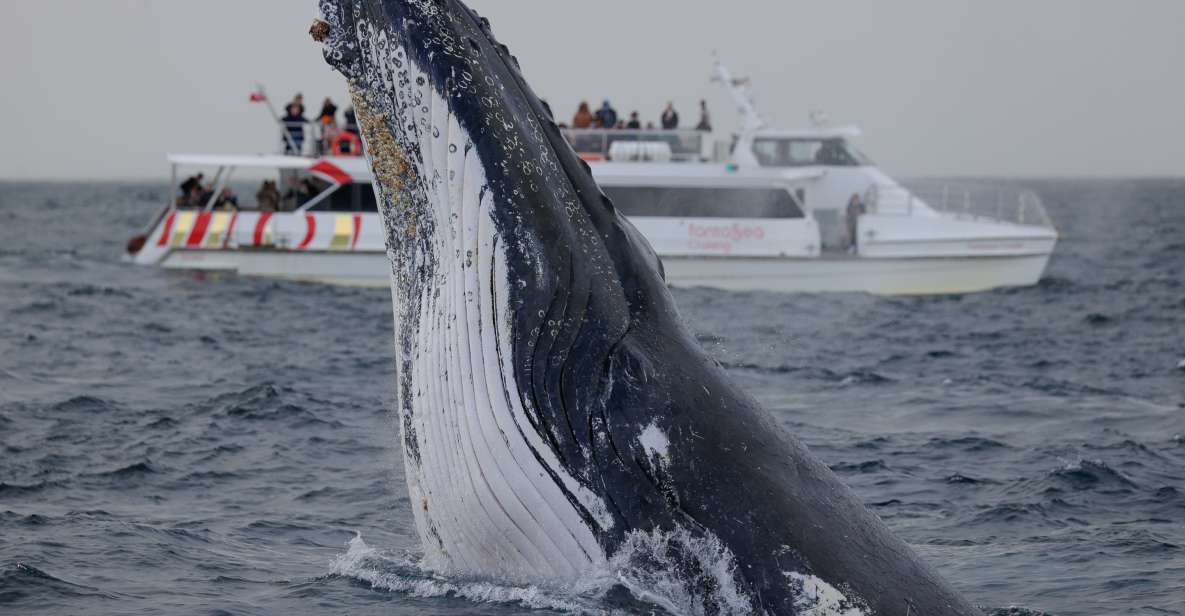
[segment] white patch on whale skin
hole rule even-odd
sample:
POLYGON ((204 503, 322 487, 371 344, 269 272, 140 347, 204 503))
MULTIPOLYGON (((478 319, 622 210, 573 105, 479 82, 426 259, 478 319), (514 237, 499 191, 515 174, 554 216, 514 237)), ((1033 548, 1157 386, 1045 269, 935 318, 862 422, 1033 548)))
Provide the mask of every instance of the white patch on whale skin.
POLYGON ((658 427, 656 423, 651 423, 642 431, 639 437, 639 441, 647 455, 651 457, 657 456, 661 461, 664 466, 670 463, 670 442, 666 434, 658 427))
POLYGON ((814 576, 791 572, 785 572, 786 577, 797 587, 797 598, 795 602, 795 607, 801 616, 869 616, 870 612, 858 603, 851 600, 840 591, 824 581, 814 576))
POLYGON ((392 45, 385 30, 359 20, 358 37, 370 37, 370 72, 363 81, 394 93, 390 100, 371 102, 398 122, 401 143, 418 146, 422 161, 418 171, 435 229, 430 241, 438 262, 415 324, 399 324, 396 330, 413 336, 410 352, 397 345, 397 365, 412 361, 412 387, 400 393, 400 406, 410 396, 409 419, 421 461, 416 465, 405 450, 409 492, 425 553, 424 566, 441 574, 463 577, 492 577, 509 582, 551 580, 561 584, 603 568, 607 559, 592 530, 564 493, 571 494, 602 528, 612 528, 613 520, 603 502, 568 473, 529 421, 515 376, 507 256, 492 217, 495 203, 472 139, 406 51, 392 45), (403 66, 396 67, 391 56, 398 57, 403 66))

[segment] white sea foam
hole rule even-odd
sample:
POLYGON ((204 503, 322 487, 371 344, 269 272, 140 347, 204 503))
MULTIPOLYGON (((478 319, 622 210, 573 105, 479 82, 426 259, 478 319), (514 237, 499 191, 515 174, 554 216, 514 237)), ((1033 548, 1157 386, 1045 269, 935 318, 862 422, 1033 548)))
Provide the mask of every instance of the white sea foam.
POLYGON ((546 589, 539 586, 523 586, 504 584, 492 581, 448 579, 423 569, 420 559, 411 555, 400 557, 383 554, 366 544, 360 535, 349 542, 348 551, 334 560, 331 565, 332 574, 365 582, 375 588, 419 598, 456 597, 483 604, 515 604, 531 609, 548 609, 580 614, 603 614, 604 610, 596 605, 603 594, 597 586, 597 580, 591 580, 588 588, 562 588, 546 589))
POLYGON ((732 553, 713 536, 698 537, 681 528, 673 532, 632 532, 623 547, 611 558, 610 565, 618 581, 637 598, 660 606, 674 614, 698 616, 706 614, 733 615, 747 615, 757 613, 751 599, 737 587, 735 575, 736 564, 732 553), (690 586, 685 576, 675 575, 676 571, 690 572, 694 577, 690 586))
MULTIPOLYGON (((347 551, 331 563, 331 574, 361 581, 377 589, 423 598, 460 598, 480 604, 511 604, 533 609, 547 609, 585 615, 606 615, 620 612, 605 605, 605 598, 614 587, 625 587, 643 609, 659 608, 672 614, 698 616, 711 613, 723 616, 756 614, 751 600, 735 585, 735 558, 715 537, 697 537, 682 529, 672 533, 633 533, 604 570, 594 572, 571 586, 516 585, 494 580, 467 580, 441 576, 425 568, 421 558, 411 554, 401 556, 385 554, 367 545, 360 535, 350 541, 347 551), (691 584, 677 572, 695 571, 691 584)), ((835 616, 857 616, 838 611, 835 616)), ((814 616, 832 616, 826 612, 817 612, 814 616)))

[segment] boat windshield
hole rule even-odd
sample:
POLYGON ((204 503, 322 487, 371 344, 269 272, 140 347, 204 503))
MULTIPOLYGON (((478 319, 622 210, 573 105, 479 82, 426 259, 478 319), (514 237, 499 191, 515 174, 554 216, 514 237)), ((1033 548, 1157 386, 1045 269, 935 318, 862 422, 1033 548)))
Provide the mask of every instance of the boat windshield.
POLYGON ((814 166, 851 167, 872 165, 873 162, 842 138, 789 138, 759 137, 754 140, 753 152, 762 167, 791 167, 814 166))

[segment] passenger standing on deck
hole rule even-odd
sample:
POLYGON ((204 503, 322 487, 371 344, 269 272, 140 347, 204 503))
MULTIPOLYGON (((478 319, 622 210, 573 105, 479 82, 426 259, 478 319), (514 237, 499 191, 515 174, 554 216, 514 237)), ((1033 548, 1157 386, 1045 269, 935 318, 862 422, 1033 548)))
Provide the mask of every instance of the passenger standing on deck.
POLYGON ((289 104, 286 115, 282 118, 282 122, 289 138, 285 140, 285 153, 291 155, 299 155, 303 152, 304 132, 305 125, 309 122, 304 116, 301 107, 298 103, 294 102, 289 104))
POLYGON ((321 124, 326 126, 331 125, 336 125, 336 113, 338 108, 328 96, 324 102, 320 115, 318 119, 321 124))
POLYGON ((858 221, 861 216, 867 213, 867 209, 859 194, 853 194, 850 199, 846 209, 846 219, 849 243, 848 249, 851 254, 858 254, 858 221))
POLYGON ((699 123, 697 125, 696 130, 709 132, 712 131, 712 126, 706 100, 701 100, 700 106, 701 108, 701 115, 699 123))
POLYGON ((180 186, 181 195, 177 198, 176 202, 178 206, 189 206, 194 205, 194 202, 200 199, 200 195, 204 173, 199 173, 186 179, 180 186))
POLYGON ((572 127, 575 129, 588 129, 592 127, 594 117, 587 101, 582 101, 579 106, 578 110, 573 118, 572 127))
POLYGON ((612 106, 607 98, 596 114, 596 117, 601 127, 612 129, 616 127, 618 122, 618 116, 617 112, 612 106))
POLYGON ((669 102, 661 117, 662 128, 666 130, 673 130, 678 128, 679 124, 679 116, 674 107, 672 102, 669 102))
POLYGON ((322 109, 317 121, 317 125, 320 132, 320 137, 318 154, 326 154, 330 149, 331 145, 331 141, 338 133, 337 129, 336 114, 338 108, 328 96, 324 101, 322 109))
POLYGON ((289 104, 289 106, 293 105, 297 105, 299 109, 299 113, 302 117, 304 115, 306 110, 303 101, 303 97, 301 93, 297 93, 289 104))
POLYGON ((629 122, 626 126, 627 129, 636 130, 640 130, 642 127, 638 111, 633 111, 630 116, 629 122))
POLYGON ((360 136, 358 129, 355 111, 353 107, 347 107, 343 113, 344 119, 344 131, 352 134, 355 136, 360 136))

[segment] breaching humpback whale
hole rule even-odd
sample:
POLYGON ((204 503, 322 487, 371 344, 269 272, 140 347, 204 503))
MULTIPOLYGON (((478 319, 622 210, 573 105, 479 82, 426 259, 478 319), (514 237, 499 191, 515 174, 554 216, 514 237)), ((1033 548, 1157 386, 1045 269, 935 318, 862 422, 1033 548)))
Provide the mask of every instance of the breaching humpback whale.
POLYGON ((397 398, 408 484, 427 567, 444 575, 563 585, 618 565, 677 579, 675 608, 701 613, 957 616, 977 613, 794 438, 786 432, 703 351, 680 319, 654 252, 600 190, 520 73, 517 60, 492 35, 489 23, 458 0, 324 0, 312 34, 324 44, 326 58, 349 82, 374 176, 391 255, 397 362, 397 398))

